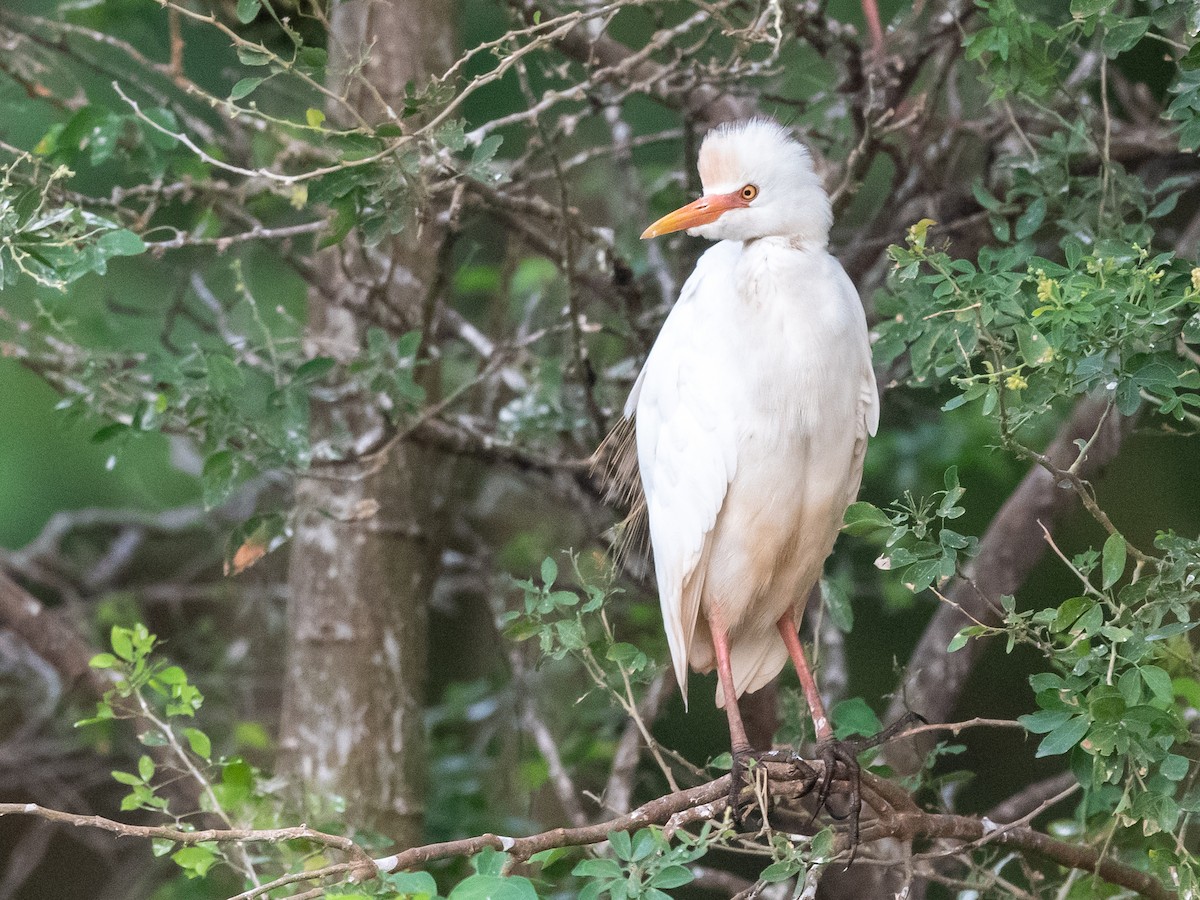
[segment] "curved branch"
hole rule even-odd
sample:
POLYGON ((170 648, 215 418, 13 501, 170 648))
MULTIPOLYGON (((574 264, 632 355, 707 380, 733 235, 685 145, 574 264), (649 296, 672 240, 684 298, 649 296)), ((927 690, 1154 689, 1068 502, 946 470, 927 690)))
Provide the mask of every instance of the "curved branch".
MULTIPOLYGON (((276 829, 214 829, 188 832, 169 827, 131 825, 97 816, 78 815, 44 808, 36 804, 0 803, 0 815, 28 815, 76 826, 100 828, 124 836, 165 839, 188 845, 207 842, 277 842, 304 838, 351 855, 350 862, 332 864, 316 871, 291 873, 239 895, 235 900, 250 900, 280 886, 330 877, 359 881, 423 866, 435 860, 470 855, 487 848, 504 851, 523 861, 544 850, 601 843, 614 831, 632 831, 653 824, 670 826, 674 822, 719 818, 724 814, 730 776, 723 776, 708 783, 655 798, 631 812, 600 823, 572 828, 557 828, 523 838, 491 834, 410 848, 375 861, 347 837, 326 834, 304 826, 276 829)), ((864 833, 864 843, 887 839, 967 842, 957 852, 967 852, 979 845, 993 844, 1040 856, 1063 866, 1095 874, 1113 884, 1126 887, 1152 900, 1176 900, 1176 895, 1149 874, 1106 857, 1103 851, 1084 844, 1070 844, 1047 836, 1022 823, 1000 826, 986 819, 922 812, 903 788, 865 772, 862 777, 863 799, 876 815, 873 823, 864 833)), ((772 781, 772 795, 776 801, 795 800, 811 791, 814 781, 772 781)), ((819 776, 824 763, 806 760, 808 767, 819 776)), ((850 834, 839 833, 839 845, 845 850, 850 834)))

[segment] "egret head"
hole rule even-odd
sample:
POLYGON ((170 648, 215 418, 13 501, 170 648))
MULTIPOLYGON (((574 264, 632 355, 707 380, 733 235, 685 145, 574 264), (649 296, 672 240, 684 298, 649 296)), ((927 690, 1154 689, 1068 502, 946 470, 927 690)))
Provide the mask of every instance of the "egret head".
POLYGON ((647 238, 686 229, 689 234, 715 240, 745 241, 770 236, 785 236, 825 244, 832 219, 830 201, 812 165, 810 154, 786 129, 772 121, 760 118, 721 126, 707 134, 699 150, 698 167, 704 194, 697 200, 653 223, 641 236, 647 238))

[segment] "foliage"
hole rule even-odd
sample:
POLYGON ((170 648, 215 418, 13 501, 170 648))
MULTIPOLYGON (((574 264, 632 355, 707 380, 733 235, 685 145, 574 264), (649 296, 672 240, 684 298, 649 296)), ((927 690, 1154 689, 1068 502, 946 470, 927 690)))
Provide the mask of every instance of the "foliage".
MULTIPOLYGON (((878 733, 881 717, 865 700, 864 658, 895 620, 864 594, 912 594, 918 613, 942 603, 951 584, 971 584, 987 516, 1012 487, 1009 472, 1029 461, 1082 501, 1091 519, 1053 542, 1056 574, 995 601, 990 616, 959 629, 946 652, 997 637, 1030 686, 1007 712, 1036 738, 1022 757, 989 759, 1021 789, 1021 762, 1057 762, 1075 775, 1079 796, 1033 820, 1053 835, 1151 873, 1185 898, 1200 895, 1193 817, 1200 811, 1195 744, 1200 668, 1194 648, 1200 551, 1194 519, 1154 518, 1099 493, 1079 472, 1100 432, 1077 443, 1078 462, 1058 467, 1033 448, 1084 398, 1106 397, 1105 423, 1137 418, 1143 432, 1173 435, 1192 456, 1200 417, 1200 269, 1194 262, 1199 178, 1191 152, 1200 144, 1200 18, 1193 0, 978 0, 973 4, 902 4, 884 62, 871 63, 849 27, 859 3, 469 3, 461 18, 472 46, 450 70, 379 104, 367 47, 333 47, 324 9, 253 0, 212 5, 117 0, 40 9, 0 11, 0 85, 21 113, 0 127, 0 352, 44 376, 115 461, 145 435, 167 435, 196 453, 198 493, 207 508, 228 507, 226 573, 239 574, 288 541, 293 529, 289 492, 259 489, 328 462, 374 465, 398 442, 417 438, 471 459, 453 479, 454 529, 432 536, 447 568, 492 605, 476 629, 515 643, 488 661, 453 659, 428 716, 435 779, 432 837, 559 824, 549 794, 605 797, 625 723, 648 757, 626 773, 631 797, 703 780, 715 746, 671 709, 656 724, 641 715, 664 673, 654 598, 636 561, 616 572, 599 561, 611 512, 581 465, 612 421, 688 266, 684 244, 648 249, 636 237, 658 206, 675 203, 711 98, 751 98, 801 127, 834 170, 842 247, 872 311, 876 361, 887 382, 888 455, 845 518, 852 556, 869 544, 875 557, 845 562, 824 607, 836 631, 815 633, 823 652, 848 647, 850 678, 831 710, 838 737, 878 733), (304 292, 322 290, 325 266, 360 265, 364 290, 345 302, 348 342, 314 342, 304 292), (448 233, 415 309, 396 309, 391 287, 419 274, 396 269, 392 251, 435 225, 448 233), (495 782, 511 776, 539 802, 502 810, 495 782), (963 447, 961 461, 921 453, 917 431, 932 424, 941 445, 963 447), (549 697, 527 696, 534 657, 549 697), (496 562, 518 576, 497 587, 496 562), (559 571, 560 547, 581 547, 559 571)), ((221 752, 229 737, 196 721, 205 698, 145 626, 117 627, 91 665, 115 679, 87 727, 133 721, 143 748, 113 773, 123 809, 191 831, 202 813, 233 828, 287 826, 299 805, 259 761, 221 752)), ((563 847, 528 860, 486 849, 469 864, 328 886, 328 896, 530 900, 572 892, 586 900, 670 897, 728 845, 757 857, 748 890, 794 879, 797 896, 838 858, 842 825, 747 836, 710 822, 694 833, 631 825, 584 858, 563 847)), ((260 847, 158 840, 153 847, 197 884, 225 876, 243 884, 331 864, 330 846, 302 838, 260 847)), ((902 782, 928 811, 959 812, 960 756, 986 781, 975 742, 942 743, 902 782)), ((1007 860, 982 841, 928 876, 979 896, 1006 896, 1007 860)), ((1011 876, 1026 895, 1072 897, 1096 883, 1050 865, 1011 876)), ((15 556, 14 571, 69 600, 93 583, 15 556)), ((809 737, 800 695, 784 691, 782 736, 801 744, 809 737)), ((374 848, 384 841, 338 821, 322 825, 374 848)), ((138 616, 166 618, 129 581, 138 616)), ((863 758, 881 777, 893 774, 883 753, 863 758)), ((64 552, 110 558, 81 540, 64 552)))

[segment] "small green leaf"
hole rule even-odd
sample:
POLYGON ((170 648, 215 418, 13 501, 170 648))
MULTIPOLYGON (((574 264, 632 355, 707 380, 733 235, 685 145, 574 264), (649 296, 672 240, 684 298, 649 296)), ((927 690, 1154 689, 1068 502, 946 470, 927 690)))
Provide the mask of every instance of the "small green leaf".
POLYGON ((188 680, 186 674, 182 668, 178 666, 169 666, 164 668, 156 674, 156 679, 165 684, 172 685, 186 684, 188 680))
POLYGON ((480 142, 473 154, 470 165, 472 169, 478 170, 490 163, 501 145, 503 138, 499 135, 491 135, 480 142))
POLYGON ((964 628, 954 635, 947 647, 947 652, 952 653, 958 651, 966 645, 971 635, 968 628, 964 628))
POLYGON ((1175 754, 1168 754, 1160 764, 1160 771, 1163 776, 1171 781, 1181 781, 1188 773, 1190 766, 1190 760, 1186 757, 1175 754))
POLYGON ((118 665, 119 661, 115 656, 109 653, 100 653, 92 657, 89 661, 89 666, 98 669, 109 669, 118 665))
POLYGON ((629 858, 630 862, 640 862, 654 853, 657 846, 655 834, 651 829, 642 829, 635 833, 632 839, 632 851, 629 858))
POLYGON ((448 894, 448 900, 538 900, 536 892, 531 882, 526 878, 518 876, 506 877, 498 875, 475 874, 463 880, 448 894))
POLYGON ((1127 554, 1126 542, 1120 533, 1114 533, 1108 537, 1103 546, 1102 557, 1102 585, 1106 590, 1118 581, 1123 573, 1126 566, 1127 554))
POLYGON ((122 659, 130 662, 134 660, 134 655, 131 632, 127 629, 117 626, 113 626, 110 637, 111 644, 116 655, 122 659))
POLYGON ((230 100, 236 100, 241 99, 249 95, 260 85, 267 79, 264 77, 247 77, 239 80, 232 88, 230 94, 230 100))
POLYGON ((628 860, 632 854, 632 844, 631 839, 628 833, 621 831, 609 833, 608 839, 616 856, 622 860, 628 860))
POLYGON ((865 535, 881 529, 894 527, 891 519, 881 510, 869 502, 860 501, 850 505, 847 509, 844 518, 843 530, 852 535, 865 535))
POLYGON ((272 55, 268 50, 252 47, 240 46, 237 50, 237 55, 239 60, 243 65, 254 66, 266 65, 271 61, 272 55))
POLYGON ((1089 720, 1081 714, 1068 719, 1046 735, 1037 749, 1034 757, 1038 758, 1065 753, 1073 748, 1083 739, 1089 728, 1089 720))
POLYGON ((248 24, 256 18, 261 8, 261 0, 238 0, 235 13, 238 20, 243 24, 248 24))
POLYGON ((763 881, 769 883, 777 883, 792 878, 805 867, 800 859, 783 859, 775 862, 766 867, 758 877, 763 881))
POLYGON ((384 876, 382 881, 402 897, 435 897, 437 893, 437 885, 432 875, 426 872, 399 872, 384 876))
POLYGON ((662 889, 672 889, 690 883, 694 878, 692 871, 681 865, 671 865, 663 869, 651 878, 649 883, 651 887, 662 889))
POLYGON ((1113 58, 1135 46, 1146 33, 1150 25, 1150 19, 1146 16, 1138 17, 1124 17, 1107 25, 1102 41, 1102 50, 1109 58, 1113 58))
POLYGON ((141 254, 147 250, 146 245, 140 236, 127 229, 118 229, 104 233, 97 242, 97 247, 104 256, 129 256, 141 254))
POLYGON ((1043 222, 1047 211, 1047 203, 1045 197, 1036 197, 1017 220, 1015 227, 1015 235, 1018 240, 1023 240, 1031 236, 1043 222))
POLYGON ((825 607, 832 621, 837 629, 845 634, 851 633, 854 623, 853 608, 845 589, 835 580, 822 583, 822 591, 825 607))
POLYGON ((1051 732, 1063 724, 1075 714, 1070 710, 1055 710, 1043 709, 1034 713, 1020 716, 1018 720, 1020 724, 1032 733, 1043 734, 1051 732))
POLYGON ((572 869, 572 875, 577 877, 608 878, 616 879, 622 877, 623 871, 616 861, 608 858, 583 859, 572 869))
POLYGON ((152 759, 147 755, 140 755, 138 763, 138 771, 142 781, 147 782, 151 780, 155 772, 155 765, 152 759))
POLYGON ((881 730, 882 724, 874 712, 862 698, 855 697, 837 703, 830 712, 833 721, 836 735, 840 740, 853 735, 872 736, 881 730))
POLYGON ((183 733, 188 742, 191 749, 195 753, 206 760, 211 759, 211 742, 208 736, 202 731, 196 728, 189 727, 183 729, 183 733))
POLYGON ((1139 668, 1142 678, 1156 700, 1169 704, 1174 702, 1174 694, 1171 679, 1168 673, 1158 666, 1148 665, 1139 668))
POLYGON ((182 848, 171 856, 172 860, 185 870, 189 878, 203 877, 217 860, 215 853, 203 845, 196 845, 182 848))
POLYGON ((322 378, 336 366, 336 360, 329 357, 315 357, 308 360, 296 369, 293 380, 297 382, 313 382, 322 378))
POLYGON ((548 557, 543 560, 541 567, 541 578, 546 588, 550 588, 554 583, 557 577, 558 571, 557 565, 553 558, 548 557))
POLYGON ((326 118, 324 112, 315 108, 307 108, 305 115, 306 121, 309 126, 313 128, 321 128, 326 118))

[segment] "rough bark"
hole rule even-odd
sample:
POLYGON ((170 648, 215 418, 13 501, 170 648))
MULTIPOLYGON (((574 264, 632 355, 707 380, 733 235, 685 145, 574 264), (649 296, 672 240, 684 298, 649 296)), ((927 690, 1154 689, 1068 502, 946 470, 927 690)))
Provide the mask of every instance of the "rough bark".
MULTIPOLYGON (((400 443, 379 459, 349 465, 321 458, 320 450, 335 434, 361 448, 379 441, 385 425, 370 397, 351 395, 313 409, 312 431, 317 457, 309 473, 297 483, 295 529, 289 573, 288 654, 281 726, 281 766, 292 784, 317 806, 333 795, 345 799, 347 824, 379 831, 405 847, 420 842, 426 775, 423 724, 427 629, 426 604, 437 556, 429 535, 436 460, 428 450, 400 443)), ((369 253, 352 239, 318 256, 319 283, 310 291, 308 338, 312 352, 346 359, 360 348, 367 321, 388 323, 398 331, 420 327, 443 235, 434 224, 414 222, 393 241, 369 253)), ((445 70, 454 60, 453 7, 438 0, 355 0, 334 7, 330 40, 330 83, 369 121, 385 121, 391 109, 402 109, 405 86, 445 70), (370 53, 361 71, 375 88, 344 90, 343 76, 370 53)))
POLYGON ((58 613, 47 609, 40 601, 0 570, 0 627, 10 630, 26 642, 34 652, 53 667, 68 687, 79 685, 94 698, 99 699, 111 685, 100 671, 89 667, 88 663, 95 652, 73 626, 58 613))

